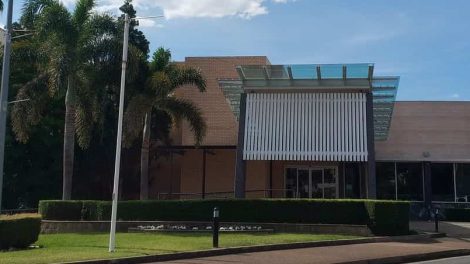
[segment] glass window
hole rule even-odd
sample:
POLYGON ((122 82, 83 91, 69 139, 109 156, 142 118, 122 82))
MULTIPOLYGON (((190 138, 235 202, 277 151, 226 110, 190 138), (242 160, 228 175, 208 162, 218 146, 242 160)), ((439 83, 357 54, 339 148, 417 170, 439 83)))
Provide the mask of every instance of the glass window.
POLYGON ((395 168, 393 162, 377 162, 376 165, 377 192, 377 198, 380 199, 392 199, 392 200, 396 199, 395 194, 396 194, 395 185, 395 168))
POLYGON ((287 168, 286 171, 286 184, 285 182, 286 190, 286 198, 294 198, 296 197, 297 189, 297 169, 295 168, 287 168))
POLYGON ((357 163, 346 163, 344 168, 345 184, 345 198, 360 198, 360 171, 359 164, 357 163))
POLYGON ((432 195, 432 201, 455 201, 454 193, 453 168, 453 163, 432 163, 431 166, 432 195))
POLYGON ((456 183, 457 201, 460 202, 470 202, 470 164, 466 163, 467 164, 463 163, 459 164, 456 164, 456 183))
POLYGON ((398 199, 400 200, 423 201, 423 178, 422 163, 396 163, 397 183, 397 191, 398 199))

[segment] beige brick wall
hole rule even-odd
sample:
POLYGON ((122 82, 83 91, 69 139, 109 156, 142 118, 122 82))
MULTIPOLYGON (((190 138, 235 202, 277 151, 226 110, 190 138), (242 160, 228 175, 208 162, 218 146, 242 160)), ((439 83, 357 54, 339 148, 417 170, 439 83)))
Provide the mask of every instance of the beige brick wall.
MULTIPOLYGON (((218 79, 229 78, 239 78, 235 67, 240 65, 261 64, 268 64, 269 62, 267 58, 263 56, 250 56, 246 57, 190 57, 186 58, 185 65, 195 67, 200 69, 206 78, 207 82, 207 91, 201 94, 195 87, 185 87, 177 91, 177 96, 190 100, 196 104, 202 111, 208 127, 206 137, 202 145, 236 145, 237 141, 238 123, 218 84, 218 79)), ((182 126, 181 145, 192 145, 194 142, 192 133, 187 123, 183 122, 182 126)))
POLYGON ((470 161, 470 102, 396 102, 393 114, 389 136, 386 141, 376 141, 376 160, 387 160, 420 161, 424 160, 435 161, 470 161), (422 153, 427 152, 431 155, 427 158, 422 153))

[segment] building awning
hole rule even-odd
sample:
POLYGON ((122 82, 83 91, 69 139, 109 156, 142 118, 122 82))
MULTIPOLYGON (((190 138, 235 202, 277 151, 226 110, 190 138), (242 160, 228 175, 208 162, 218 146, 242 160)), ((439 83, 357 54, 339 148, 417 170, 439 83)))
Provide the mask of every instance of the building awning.
POLYGON ((385 140, 387 139, 392 117, 398 87, 399 83, 399 77, 375 77, 372 81, 373 105, 374 127, 374 134, 376 140, 385 140))
POLYGON ((370 80, 372 80, 374 65, 369 63, 361 63, 357 64, 311 64, 289 65, 250 65, 238 66, 237 70, 243 83, 243 88, 247 91, 255 90, 286 89, 305 89, 309 90, 314 89, 319 90, 331 88, 344 89, 370 89, 370 80))
POLYGON ((376 140, 386 140, 388 136, 395 101, 399 82, 399 77, 382 77, 373 75, 374 68, 374 64, 368 63, 361 63, 357 64, 312 64, 290 65, 256 65, 238 66, 237 70, 241 79, 219 79, 219 85, 225 96, 237 120, 239 116, 240 94, 244 92, 293 91, 330 91, 334 92, 353 91, 363 91, 372 90, 373 96, 374 120, 374 135, 376 140))

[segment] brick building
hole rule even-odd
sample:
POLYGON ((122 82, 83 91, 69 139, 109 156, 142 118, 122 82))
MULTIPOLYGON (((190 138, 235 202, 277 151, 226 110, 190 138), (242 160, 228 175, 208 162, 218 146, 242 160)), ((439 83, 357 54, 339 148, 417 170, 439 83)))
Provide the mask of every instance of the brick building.
POLYGON ((380 77, 373 74, 374 64, 318 65, 271 65, 267 57, 261 56, 237 57, 188 57, 183 64, 199 68, 207 79, 207 92, 201 93, 191 86, 179 89, 176 95, 193 101, 202 111, 207 123, 207 133, 202 145, 196 149, 190 127, 183 121, 173 132, 173 146, 157 148, 158 158, 150 163, 150 194, 153 198, 168 199, 223 197, 358 198, 400 199, 424 202, 467 202, 470 189, 470 102, 395 102, 399 77, 380 77))

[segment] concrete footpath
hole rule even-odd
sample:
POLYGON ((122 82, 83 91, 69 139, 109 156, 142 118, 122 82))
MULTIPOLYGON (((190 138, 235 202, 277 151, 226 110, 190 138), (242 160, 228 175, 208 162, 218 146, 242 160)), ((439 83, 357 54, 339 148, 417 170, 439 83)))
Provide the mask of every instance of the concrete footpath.
POLYGON ((169 261, 163 263, 193 264, 210 263, 255 263, 284 264, 293 263, 297 264, 308 263, 328 264, 335 263, 352 263, 356 264, 369 263, 404 263, 422 259, 404 258, 402 256, 428 256, 428 259, 453 256, 449 252, 453 251, 455 255, 470 254, 470 243, 463 239, 457 238, 438 238, 436 239, 422 239, 404 242, 387 242, 349 245, 322 247, 284 250, 236 254, 193 259, 169 261), (441 252, 448 252, 442 256, 441 252))

